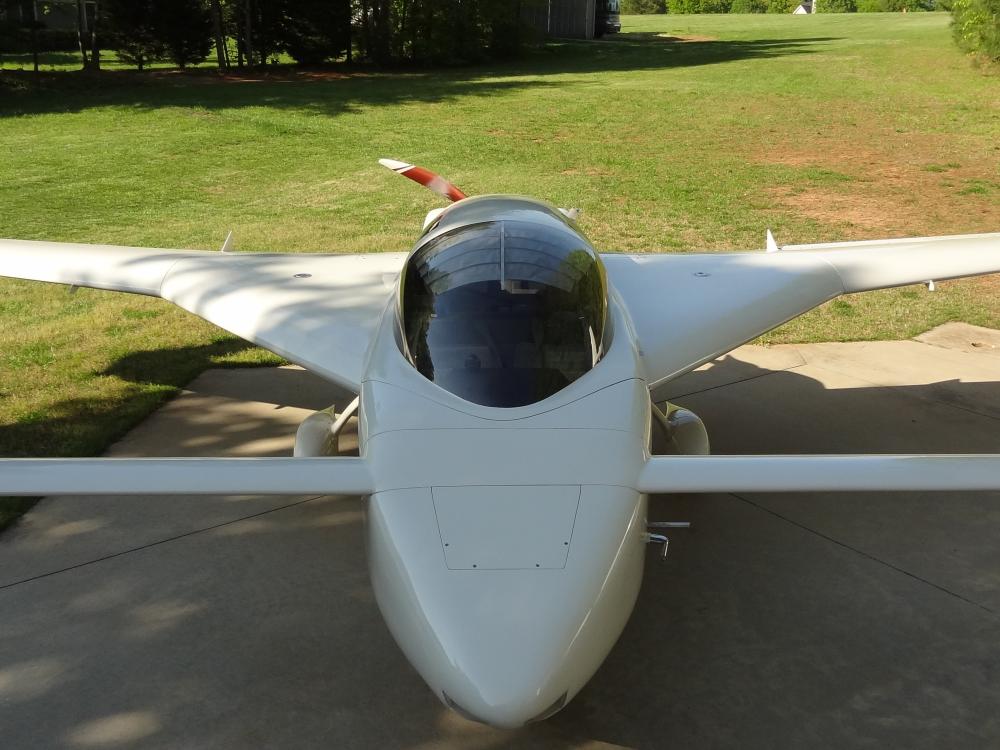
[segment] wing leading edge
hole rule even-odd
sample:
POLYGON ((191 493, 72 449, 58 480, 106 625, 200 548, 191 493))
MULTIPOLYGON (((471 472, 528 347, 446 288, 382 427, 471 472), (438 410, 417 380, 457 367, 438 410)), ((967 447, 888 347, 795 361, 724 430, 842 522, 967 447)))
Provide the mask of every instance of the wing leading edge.
POLYGON ((985 454, 956 454, 952 455, 730 455, 708 456, 654 456, 648 460, 641 472, 637 489, 651 493, 813 492, 900 491, 985 491, 1000 490, 1000 456, 985 454))
POLYGON ((365 357, 372 335, 393 290, 405 253, 350 255, 293 254, 275 255, 168 250, 95 245, 0 240, 0 275, 11 277, 162 297, 240 337, 264 347, 355 392, 359 391, 365 357))
POLYGON ((0 496, 40 495, 146 495, 150 493, 176 495, 267 495, 332 494, 365 495, 373 492, 374 484, 367 462, 356 457, 312 458, 138 458, 0 459, 0 496))
POLYGON ((772 253, 743 253, 628 255, 603 254, 612 287, 617 291, 632 320, 645 364, 647 381, 652 389, 841 294, 982 274, 1000 272, 1000 233, 896 240, 786 246, 772 253))
MULTIPOLYGON (((381 484, 364 458, 186 458, 0 459, 0 495, 144 495, 152 491, 165 495, 269 495, 330 494, 364 495, 399 488, 381 484)), ((650 493, 805 492, 872 491, 1000 491, 1000 455, 763 455, 759 456, 655 456, 646 460, 634 484, 638 491, 650 493)))

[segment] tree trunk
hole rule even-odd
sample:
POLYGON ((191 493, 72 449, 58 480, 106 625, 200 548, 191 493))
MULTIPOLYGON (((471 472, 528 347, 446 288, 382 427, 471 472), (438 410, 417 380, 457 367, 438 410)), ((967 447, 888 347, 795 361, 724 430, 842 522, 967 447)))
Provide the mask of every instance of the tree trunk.
POLYGON ((32 4, 31 41, 33 64, 33 69, 35 73, 39 73, 38 40, 38 26, 39 24, 37 3, 33 2, 32 4))
POLYGON ((223 25, 222 10, 220 0, 211 0, 211 8, 214 26, 214 31, 218 65, 219 69, 223 71, 227 71, 229 66, 227 56, 225 37, 223 30, 223 25))
POLYGON ((90 64, 90 69, 95 72, 100 71, 100 48, 97 31, 100 13, 99 0, 95 0, 94 5, 94 14, 92 22, 90 24, 90 43, 91 47, 90 64))
POLYGON ((362 53, 363 57, 369 57, 371 53, 371 40, 370 17, 369 0, 361 0, 362 4, 362 53))
POLYGON ((244 39, 246 50, 246 55, 248 64, 251 68, 255 66, 255 53, 253 41, 253 5, 252 0, 245 0, 244 4, 245 8, 245 20, 244 39))
POLYGON ((84 70, 89 68, 88 48, 84 42, 87 29, 87 22, 85 0, 77 0, 77 31, 78 43, 82 60, 82 66, 84 70))
POLYGON ((346 0, 345 4, 346 8, 347 37, 346 56, 346 61, 349 66, 352 62, 353 30, 353 17, 351 0, 346 0))

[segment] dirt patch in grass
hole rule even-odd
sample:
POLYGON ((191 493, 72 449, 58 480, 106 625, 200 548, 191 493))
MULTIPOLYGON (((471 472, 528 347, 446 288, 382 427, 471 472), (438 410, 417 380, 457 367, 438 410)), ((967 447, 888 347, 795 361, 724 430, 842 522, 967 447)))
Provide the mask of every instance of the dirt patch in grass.
MULTIPOLYGON (((777 210, 791 211, 846 232, 844 239, 901 236, 918 234, 967 233, 999 231, 1000 224, 1000 153, 966 164, 956 161, 940 138, 930 135, 915 137, 870 136, 880 146, 858 147, 858 137, 830 135, 812 140, 806 147, 770 149, 753 157, 756 162, 805 169, 829 169, 846 175, 851 179, 832 185, 777 185, 766 190, 777 210)), ((984 146, 982 153, 987 154, 991 151, 984 146)))
POLYGON ((659 34, 656 36, 663 41, 668 42, 677 42, 681 43, 690 42, 706 42, 717 41, 717 37, 701 35, 681 35, 659 34))
POLYGON ((167 79, 182 77, 194 82, 223 84, 244 83, 324 81, 344 80, 359 77, 367 77, 371 74, 330 69, 301 69, 290 67, 280 67, 265 72, 257 71, 241 71, 235 70, 222 74, 216 71, 208 70, 181 71, 177 70, 151 71, 153 77, 167 79))
POLYGON ((614 44, 644 42, 673 43, 706 42, 718 41, 719 37, 695 34, 680 34, 657 32, 631 32, 624 36, 615 38, 606 37, 600 40, 593 40, 602 43, 609 43, 614 44))

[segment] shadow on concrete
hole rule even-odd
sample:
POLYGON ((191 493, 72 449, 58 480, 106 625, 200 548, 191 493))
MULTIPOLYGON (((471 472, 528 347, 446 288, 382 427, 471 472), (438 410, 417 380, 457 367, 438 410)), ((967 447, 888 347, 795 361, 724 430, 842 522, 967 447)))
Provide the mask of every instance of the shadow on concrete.
MULTIPOLYGON (((0 591, 0 719, 7 747, 185 747, 580 748, 605 743, 639 748, 986 747, 1000 743, 1000 648, 999 499, 997 495, 886 494, 877 495, 652 497, 651 518, 691 520, 694 529, 674 534, 670 558, 662 563, 651 550, 643 590, 628 628, 598 673, 568 707, 551 720, 511 733, 468 723, 442 707, 401 655, 381 620, 368 582, 360 499, 326 497, 284 507, 0 591)), ((796 371, 770 372, 723 360, 717 367, 734 369, 733 384, 699 391, 697 373, 688 379, 689 397, 676 399, 703 415, 718 445, 756 453, 854 450, 999 451, 996 419, 940 402, 933 387, 828 389, 796 371)))
POLYGON ((8 71, 0 74, 0 116, 57 112, 78 112, 92 107, 125 106, 153 109, 168 107, 197 107, 211 110, 250 107, 264 107, 311 112, 331 117, 363 107, 396 105, 411 102, 444 102, 467 96, 493 96, 509 90, 529 89, 541 92, 567 84, 545 78, 565 74, 649 70, 710 65, 733 61, 810 54, 835 37, 805 37, 781 39, 683 41, 651 34, 628 34, 617 40, 597 43, 566 41, 552 43, 518 60, 502 64, 458 68, 410 69, 391 71, 342 66, 313 70, 279 68, 259 73, 237 73, 223 78, 209 68, 190 71, 152 71, 142 74, 126 71, 106 71, 97 77, 70 71, 34 73, 8 71))

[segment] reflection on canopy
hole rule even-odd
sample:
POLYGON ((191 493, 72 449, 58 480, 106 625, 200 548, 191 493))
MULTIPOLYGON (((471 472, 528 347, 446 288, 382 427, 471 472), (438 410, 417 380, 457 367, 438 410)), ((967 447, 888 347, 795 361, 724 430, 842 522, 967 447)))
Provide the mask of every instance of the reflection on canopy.
POLYGON ((581 236, 569 229, 518 221, 502 221, 468 225, 437 236, 413 254, 404 273, 400 314, 409 357, 418 370, 432 381, 463 399, 488 406, 511 407, 534 403, 552 395, 590 370, 601 357, 607 301, 603 269, 596 253, 581 236))

